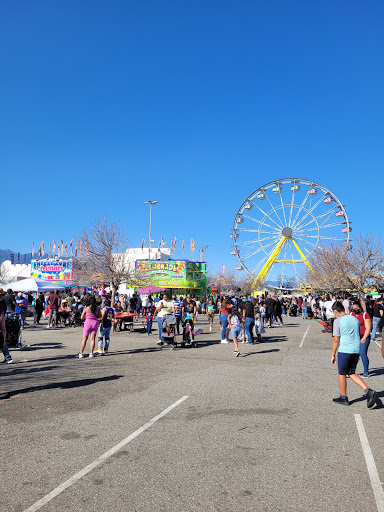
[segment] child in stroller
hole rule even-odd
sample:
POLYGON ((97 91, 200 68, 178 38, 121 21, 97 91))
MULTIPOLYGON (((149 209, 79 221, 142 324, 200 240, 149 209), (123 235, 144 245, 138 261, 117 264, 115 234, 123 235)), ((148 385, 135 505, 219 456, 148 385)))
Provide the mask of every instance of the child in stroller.
POLYGON ((183 329, 183 337, 182 346, 193 346, 195 345, 194 336, 194 324, 193 320, 192 315, 191 315, 187 313, 184 318, 182 323, 183 329))
POLYGON ((162 322, 161 342, 160 349, 164 345, 166 346, 173 345, 173 349, 176 345, 175 339, 176 333, 176 318, 174 314, 170 315, 164 315, 162 322))

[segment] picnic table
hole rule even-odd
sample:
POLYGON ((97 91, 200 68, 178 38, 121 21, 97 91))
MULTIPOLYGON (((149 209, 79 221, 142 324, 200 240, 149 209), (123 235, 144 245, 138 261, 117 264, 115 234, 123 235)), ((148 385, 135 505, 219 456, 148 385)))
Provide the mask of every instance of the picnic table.
POLYGON ((119 320, 115 322, 114 323, 113 331, 119 331, 124 330, 133 331, 133 322, 135 318, 139 316, 137 313, 133 313, 124 312, 120 313, 116 313, 115 316, 115 320, 119 320))

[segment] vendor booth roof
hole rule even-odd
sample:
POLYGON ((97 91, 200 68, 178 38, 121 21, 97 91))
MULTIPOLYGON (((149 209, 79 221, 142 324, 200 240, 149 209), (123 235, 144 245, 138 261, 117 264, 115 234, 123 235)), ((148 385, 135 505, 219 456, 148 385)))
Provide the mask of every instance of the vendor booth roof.
POLYGON ((165 288, 152 285, 150 285, 136 290, 137 293, 142 294, 147 294, 160 292, 165 290, 165 288))
POLYGON ((26 292, 33 291, 43 291, 64 290, 66 286, 53 283, 49 281, 31 277, 17 281, 11 282, 6 285, 6 289, 11 289, 14 291, 26 292))

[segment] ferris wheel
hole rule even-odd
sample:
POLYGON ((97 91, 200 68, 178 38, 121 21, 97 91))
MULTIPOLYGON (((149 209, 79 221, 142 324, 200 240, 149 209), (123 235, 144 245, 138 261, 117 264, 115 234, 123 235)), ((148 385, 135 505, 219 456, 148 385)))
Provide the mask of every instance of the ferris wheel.
POLYGON ((285 178, 268 183, 258 188, 246 198, 237 212, 231 232, 232 246, 231 254, 235 255, 238 261, 237 270, 244 270, 261 280, 268 277, 275 280, 280 287, 285 287, 287 280, 300 284, 300 268, 304 264, 310 268, 309 257, 319 245, 334 242, 348 244, 351 230, 350 224, 344 207, 332 192, 326 188, 310 180, 295 178, 285 178))

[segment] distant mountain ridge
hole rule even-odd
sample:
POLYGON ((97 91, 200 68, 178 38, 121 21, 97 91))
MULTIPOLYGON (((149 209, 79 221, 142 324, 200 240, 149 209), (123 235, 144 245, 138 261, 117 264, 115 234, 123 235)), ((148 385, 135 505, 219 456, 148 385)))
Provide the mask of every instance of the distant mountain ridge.
MULTIPOLYGON (((11 254, 14 254, 14 264, 18 264, 18 251, 13 251, 9 249, 0 249, 0 262, 2 262, 7 260, 11 260, 11 254)), ((27 264, 31 263, 32 255, 31 253, 23 253, 20 252, 20 264, 24 264, 26 262, 27 264), (25 254, 26 254, 26 260, 25 258, 25 254)), ((37 256, 36 254, 35 257, 37 256)))

